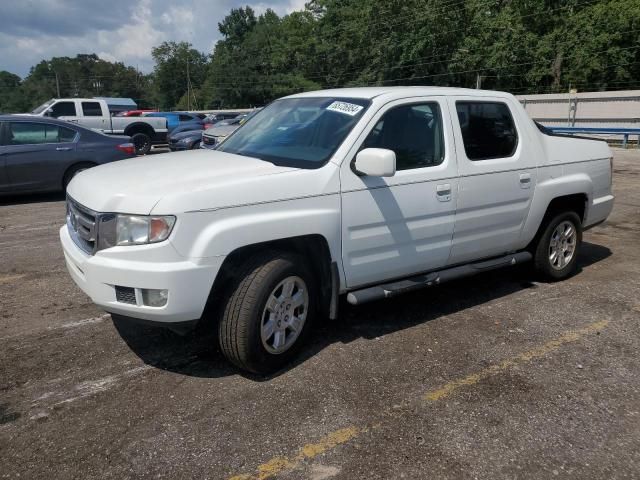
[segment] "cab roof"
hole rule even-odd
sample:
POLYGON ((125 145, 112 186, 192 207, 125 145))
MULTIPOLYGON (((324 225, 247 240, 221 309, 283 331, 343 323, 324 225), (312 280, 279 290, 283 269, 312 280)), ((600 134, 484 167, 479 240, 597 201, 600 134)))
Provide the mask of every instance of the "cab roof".
POLYGON ((391 86, 387 87, 381 86, 379 87, 361 87, 330 89, 306 92, 295 94, 284 98, 290 98, 333 97, 373 99, 380 96, 395 96, 399 97, 410 96, 451 95, 484 96, 497 96, 506 97, 511 95, 504 92, 463 88, 428 86, 391 86))

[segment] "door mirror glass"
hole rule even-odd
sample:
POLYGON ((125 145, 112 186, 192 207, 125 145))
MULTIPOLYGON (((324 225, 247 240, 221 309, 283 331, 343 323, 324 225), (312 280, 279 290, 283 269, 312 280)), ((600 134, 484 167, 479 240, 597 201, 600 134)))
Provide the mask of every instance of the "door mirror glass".
POLYGON ((356 154, 355 167, 356 173, 362 175, 378 177, 391 177, 395 175, 396 171, 396 156, 394 151, 386 149, 376 148, 367 148, 356 154))

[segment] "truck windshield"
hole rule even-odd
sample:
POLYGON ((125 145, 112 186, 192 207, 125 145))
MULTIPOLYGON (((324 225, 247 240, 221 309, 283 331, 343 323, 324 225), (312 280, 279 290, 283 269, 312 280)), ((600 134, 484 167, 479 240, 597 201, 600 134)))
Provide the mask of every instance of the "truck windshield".
POLYGON ((280 165, 304 168, 318 168, 327 162, 366 110, 370 103, 368 99, 322 97, 324 98, 293 98, 277 100, 246 121, 247 122, 217 148, 221 151, 258 158, 280 165))
POLYGON ((49 100, 38 107, 31 112, 33 114, 39 114, 46 110, 47 108, 53 104, 55 100, 53 99, 51 99, 49 100))

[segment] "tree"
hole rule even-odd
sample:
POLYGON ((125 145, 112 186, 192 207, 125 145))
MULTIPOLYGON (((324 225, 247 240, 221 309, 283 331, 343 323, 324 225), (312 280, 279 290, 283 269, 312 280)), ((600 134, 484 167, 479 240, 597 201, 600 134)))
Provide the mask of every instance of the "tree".
POLYGON ((6 71, 0 71, 0 112, 5 113, 13 113, 26 111, 28 107, 27 103, 25 99, 20 77, 19 76, 6 71))
POLYGON ((176 106, 185 93, 198 89, 202 86, 206 75, 207 56, 195 49, 187 42, 163 42, 161 45, 152 49, 152 56, 156 63, 154 71, 154 85, 161 108, 170 109, 176 106))

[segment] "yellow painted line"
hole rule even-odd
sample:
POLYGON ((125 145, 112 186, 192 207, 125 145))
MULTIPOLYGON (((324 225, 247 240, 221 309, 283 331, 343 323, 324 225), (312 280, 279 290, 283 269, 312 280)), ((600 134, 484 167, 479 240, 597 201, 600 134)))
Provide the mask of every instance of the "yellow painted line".
POLYGON ((262 465, 258 466, 256 474, 244 474, 233 476, 228 480, 265 480, 285 471, 291 470, 298 466, 302 461, 315 457, 342 444, 347 442, 356 437, 362 430, 355 427, 348 427, 330 433, 321 439, 316 443, 307 444, 300 448, 299 452, 291 458, 281 457, 275 457, 262 465))
POLYGON ((14 274, 16 275, 12 275, 0 276, 0 284, 7 283, 9 283, 15 280, 17 280, 26 276, 25 274, 14 274))
MULTIPOLYGON (((608 325, 609 321, 603 320, 589 325, 581 329, 568 332, 559 337, 531 350, 525 352, 462 378, 452 381, 437 389, 427 393, 424 397, 427 401, 433 402, 443 399, 462 387, 476 384, 482 380, 518 364, 528 362, 533 359, 542 357, 558 349, 565 344, 576 341, 588 334, 602 329, 608 325)), ((290 457, 277 456, 257 467, 256 472, 252 474, 242 474, 233 476, 228 480, 266 480, 286 471, 291 471, 300 465, 304 460, 313 458, 355 438, 361 433, 369 430, 369 428, 348 427, 330 433, 315 443, 305 445, 299 449, 297 454, 290 457)))
POLYGON ((591 324, 584 328, 566 333, 560 337, 550 341, 541 346, 521 354, 511 359, 505 360, 495 365, 490 366, 480 371, 459 379, 451 381, 440 388, 427 393, 424 398, 429 401, 438 401, 450 395, 457 390, 463 387, 476 384, 486 378, 496 374, 520 363, 530 362, 533 359, 542 357, 556 350, 565 344, 576 341, 585 335, 602 329, 608 325, 609 321, 605 320, 591 324))

